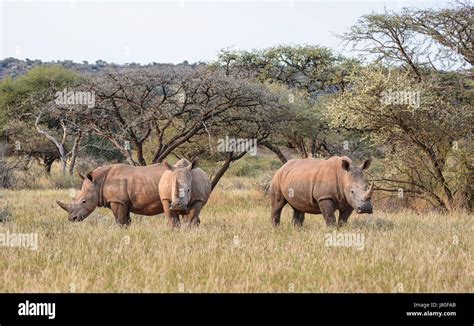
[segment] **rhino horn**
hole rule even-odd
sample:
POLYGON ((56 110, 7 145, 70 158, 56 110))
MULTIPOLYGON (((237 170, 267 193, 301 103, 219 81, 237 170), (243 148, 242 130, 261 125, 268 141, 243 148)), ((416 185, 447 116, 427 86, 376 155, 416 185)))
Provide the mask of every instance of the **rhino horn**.
POLYGON ((371 185, 368 191, 367 192, 366 196, 367 198, 371 198, 372 195, 374 190, 374 182, 372 179, 371 185))
POLYGON ((72 210, 72 205, 70 204, 66 204, 59 201, 56 201, 57 204, 66 211, 69 212, 72 210))

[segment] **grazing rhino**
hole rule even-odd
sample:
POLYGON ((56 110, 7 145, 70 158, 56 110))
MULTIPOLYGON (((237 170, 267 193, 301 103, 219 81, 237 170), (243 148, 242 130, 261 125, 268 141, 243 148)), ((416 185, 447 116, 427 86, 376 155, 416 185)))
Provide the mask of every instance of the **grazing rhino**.
POLYGON ((98 168, 87 174, 85 178, 80 172, 79 175, 83 181, 82 188, 79 194, 77 195, 72 204, 67 204, 57 201, 58 205, 68 212, 70 221, 81 221, 91 214, 96 207, 107 207, 112 209, 117 223, 124 225, 130 225, 130 212, 142 215, 156 215, 164 212, 158 192, 158 188, 161 177, 167 169, 162 165, 157 164, 148 166, 139 167, 135 167, 124 164, 115 164, 98 168))
POLYGON ((165 215, 172 227, 180 227, 180 220, 179 215, 183 216, 183 222, 189 225, 199 225, 200 221, 199 216, 200 211, 207 201, 210 195, 211 189, 211 184, 208 175, 201 169, 197 167, 199 161, 195 160, 191 163, 185 159, 180 159, 174 166, 170 166, 167 162, 163 164, 166 170, 161 179, 159 185, 159 196, 161 199, 165 215))
POLYGON ((291 160, 286 163, 277 171, 272 180, 270 191, 272 209, 271 218, 274 226, 279 225, 282 208, 288 203, 293 209, 293 224, 302 227, 304 219, 304 213, 317 214, 322 214, 328 226, 334 225, 336 221, 334 213, 339 210, 339 225, 345 224, 354 209, 359 213, 372 213, 371 197, 373 193, 373 182, 370 189, 364 180, 363 170, 369 168, 371 160, 367 160, 359 166, 353 166, 350 158, 344 156, 340 158, 336 156, 326 160, 311 159, 313 158, 291 160))

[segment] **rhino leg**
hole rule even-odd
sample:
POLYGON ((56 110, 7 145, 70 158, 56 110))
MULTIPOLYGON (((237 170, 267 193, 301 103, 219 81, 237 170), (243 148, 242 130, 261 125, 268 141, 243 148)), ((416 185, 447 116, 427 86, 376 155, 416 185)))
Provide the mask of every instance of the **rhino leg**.
POLYGON ((293 209, 293 222, 294 226, 298 226, 299 227, 303 226, 303 223, 305 218, 305 214, 302 212, 294 208, 293 209))
POLYGON ((273 226, 277 226, 280 224, 281 212, 283 208, 287 203, 287 202, 283 195, 279 189, 273 189, 273 186, 272 189, 270 196, 271 196, 271 207, 272 205, 271 219, 273 226))
POLYGON ((200 223, 199 214, 202 208, 202 202, 198 201, 198 202, 193 203, 190 208, 189 212, 185 217, 184 219, 187 224, 191 226, 198 226, 200 223))
POLYGON ((338 226, 342 226, 347 223, 347 221, 353 210, 352 208, 346 208, 348 209, 343 209, 339 211, 338 224, 338 226))
POLYGON ((180 226, 180 222, 178 213, 175 212, 170 209, 170 201, 168 200, 163 200, 162 202, 163 206, 164 214, 166 217, 170 226, 174 228, 179 228, 180 226))
POLYGON ((115 202, 112 202, 110 205, 111 208, 115 217, 117 223, 121 225, 128 226, 131 222, 129 209, 124 204, 115 202))
POLYGON ((196 227, 200 225, 200 219, 198 215, 192 222, 191 222, 193 226, 197 226, 196 227))
POLYGON ((324 217, 326 221, 326 225, 329 226, 335 226, 336 222, 335 212, 336 208, 336 206, 333 200, 331 199, 324 199, 319 202, 319 206, 322 214, 324 217))

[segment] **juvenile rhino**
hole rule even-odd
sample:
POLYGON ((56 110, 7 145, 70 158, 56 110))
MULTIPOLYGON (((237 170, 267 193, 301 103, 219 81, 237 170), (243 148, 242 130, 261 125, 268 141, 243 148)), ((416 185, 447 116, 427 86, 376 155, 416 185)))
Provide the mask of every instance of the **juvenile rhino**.
POLYGON ((196 159, 191 163, 185 159, 180 159, 174 166, 170 166, 167 162, 163 164, 166 170, 161 179, 159 185, 159 194, 165 214, 171 226, 176 227, 180 227, 180 220, 179 215, 183 216, 183 222, 190 225, 199 225, 200 221, 199 216, 200 211, 207 201, 210 195, 211 189, 211 184, 207 175, 203 170, 197 167, 198 163, 196 159))
POLYGON ((141 167, 135 167, 123 164, 116 164, 98 168, 87 174, 85 178, 80 172, 79 175, 83 181, 82 188, 79 194, 77 195, 72 204, 67 204, 57 201, 58 205, 68 212, 68 217, 70 221, 81 221, 91 214, 97 207, 106 207, 111 208, 115 217, 117 223, 124 225, 130 225, 130 212, 142 215, 154 215, 163 213, 163 207, 158 192, 159 181, 166 170, 164 166, 158 164, 141 167))
POLYGON ((372 213, 371 197, 373 193, 373 182, 370 189, 364 180, 363 171, 370 166, 370 160, 366 160, 361 166, 353 166, 350 158, 344 156, 340 157, 335 156, 327 160, 319 160, 310 158, 290 160, 277 171, 272 180, 270 191, 272 209, 271 218, 274 226, 279 225, 282 208, 288 203, 293 209, 293 224, 302 227, 304 219, 304 213, 317 214, 322 214, 328 226, 336 224, 335 211, 339 209, 339 225, 345 224, 354 209, 359 213, 372 213))

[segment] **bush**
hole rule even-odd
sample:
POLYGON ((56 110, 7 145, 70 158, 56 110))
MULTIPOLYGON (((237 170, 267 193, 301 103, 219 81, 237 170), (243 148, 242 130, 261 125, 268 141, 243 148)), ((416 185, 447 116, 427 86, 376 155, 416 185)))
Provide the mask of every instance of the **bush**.
POLYGON ((245 157, 233 163, 226 174, 230 176, 249 177, 257 177, 268 171, 274 172, 281 166, 281 162, 277 159, 273 157, 244 156, 245 157))
POLYGON ((4 223, 10 221, 11 221, 12 217, 11 211, 9 207, 7 206, 0 208, 0 223, 4 223))

